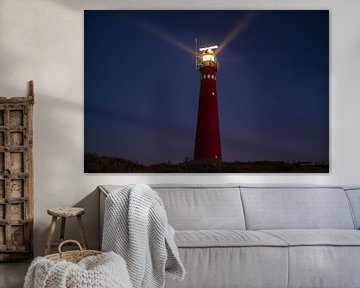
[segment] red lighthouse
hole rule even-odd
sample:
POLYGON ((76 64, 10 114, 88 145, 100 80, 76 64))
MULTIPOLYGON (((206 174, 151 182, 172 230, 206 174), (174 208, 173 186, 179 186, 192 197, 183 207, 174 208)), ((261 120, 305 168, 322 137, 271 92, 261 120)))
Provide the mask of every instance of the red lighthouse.
POLYGON ((217 60, 215 50, 219 47, 215 46, 209 46, 211 47, 200 48, 197 54, 197 66, 200 73, 200 90, 197 122, 195 146, 194 156, 194 160, 221 161, 222 157, 221 152, 221 145, 219 121, 217 98, 216 78, 217 68, 217 60))

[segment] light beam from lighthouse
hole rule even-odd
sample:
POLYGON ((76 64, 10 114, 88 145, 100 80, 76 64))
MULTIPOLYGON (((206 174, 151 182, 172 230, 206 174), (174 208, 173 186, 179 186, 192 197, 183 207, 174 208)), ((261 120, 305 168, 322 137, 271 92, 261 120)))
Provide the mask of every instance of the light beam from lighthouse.
POLYGON ((194 160, 213 161, 221 161, 222 157, 221 150, 221 143, 217 97, 217 71, 218 67, 217 56, 215 51, 219 46, 211 46, 209 47, 200 48, 197 52, 197 67, 200 73, 200 89, 196 133, 194 156, 194 160))

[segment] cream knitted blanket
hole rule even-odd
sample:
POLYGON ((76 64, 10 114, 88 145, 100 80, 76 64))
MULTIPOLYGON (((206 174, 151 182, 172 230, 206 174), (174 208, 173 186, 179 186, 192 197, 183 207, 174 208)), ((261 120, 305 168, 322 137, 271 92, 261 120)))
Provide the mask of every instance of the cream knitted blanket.
POLYGON ((96 287, 99 288, 132 288, 132 287, 124 259, 120 256, 112 252, 111 252, 96 256, 90 256, 83 259, 77 264, 62 260, 58 261, 54 261, 43 257, 38 257, 34 259, 29 268, 25 278, 24 288, 82 288, 96 287))
POLYGON ((165 286, 165 271, 170 274, 173 278, 181 280, 184 278, 185 272, 179 256, 178 249, 174 241, 174 229, 168 224, 166 213, 164 209, 162 201, 156 191, 152 190, 149 186, 142 184, 137 185, 133 185, 122 188, 109 194, 105 201, 105 207, 104 224, 102 246, 102 251, 113 251, 121 255, 126 261, 132 284, 134 288, 161 288, 165 286))

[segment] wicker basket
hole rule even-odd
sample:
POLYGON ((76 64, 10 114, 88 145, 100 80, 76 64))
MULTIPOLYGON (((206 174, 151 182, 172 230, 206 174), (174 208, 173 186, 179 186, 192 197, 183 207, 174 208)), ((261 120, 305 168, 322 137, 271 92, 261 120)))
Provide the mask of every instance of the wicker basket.
POLYGON ((65 260, 70 262, 77 263, 86 257, 90 256, 94 256, 102 254, 100 251, 83 249, 81 245, 78 241, 74 240, 66 240, 61 243, 58 248, 58 253, 51 254, 44 257, 50 260, 65 260), (68 244, 70 243, 75 244, 79 247, 79 250, 67 251, 63 252, 62 249, 63 245, 68 244))

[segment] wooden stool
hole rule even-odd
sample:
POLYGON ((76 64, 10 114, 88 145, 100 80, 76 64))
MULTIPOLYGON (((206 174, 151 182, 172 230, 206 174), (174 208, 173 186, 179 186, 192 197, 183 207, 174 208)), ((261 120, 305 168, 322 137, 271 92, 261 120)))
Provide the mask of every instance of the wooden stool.
POLYGON ((80 233, 81 243, 84 249, 87 247, 85 235, 84 227, 81 216, 85 213, 84 208, 75 207, 71 208, 51 208, 47 210, 47 213, 52 216, 52 218, 45 253, 47 256, 51 251, 51 247, 56 247, 64 240, 65 226, 66 222, 66 218, 73 217, 77 217, 78 222, 80 229, 80 233), (56 226, 58 217, 62 218, 61 219, 60 243, 52 243, 53 238, 56 226))

